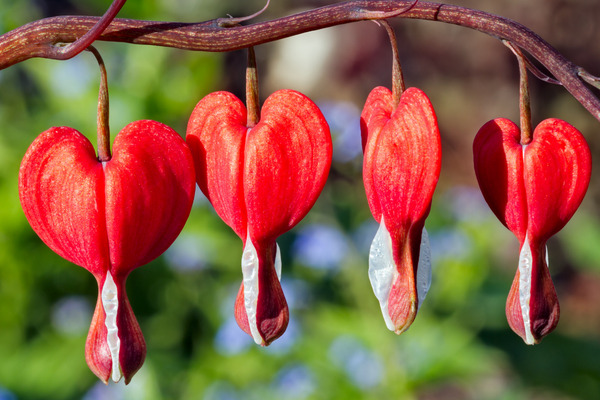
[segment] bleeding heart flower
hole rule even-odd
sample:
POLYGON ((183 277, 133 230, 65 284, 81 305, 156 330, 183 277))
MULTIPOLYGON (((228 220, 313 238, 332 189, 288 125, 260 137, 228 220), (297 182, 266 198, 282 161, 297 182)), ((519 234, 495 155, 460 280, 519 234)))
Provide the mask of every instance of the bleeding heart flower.
POLYGON ((241 101, 229 92, 216 92, 204 97, 196 106, 189 120, 186 139, 189 144, 196 166, 198 184, 224 222, 231 227, 242 240, 244 245, 242 264, 243 281, 235 303, 235 316, 240 327, 254 339, 257 344, 268 345, 285 331, 290 316, 280 283, 281 263, 276 238, 293 227, 306 215, 317 199, 326 181, 331 163, 332 145, 328 125, 318 107, 305 96, 293 90, 280 90, 270 95, 262 107, 260 121, 250 129, 247 125, 247 110, 241 101))
POLYGON ((361 127, 364 156, 363 178, 369 206, 374 218, 381 224, 371 247, 369 258, 369 277, 375 294, 378 298, 387 328, 399 334, 410 326, 429 288, 431 277, 430 249, 424 223, 429 212, 433 194, 438 180, 441 166, 441 141, 435 113, 427 96, 420 89, 410 88, 403 92, 398 105, 394 105, 392 93, 385 87, 377 87, 369 94, 361 116, 361 127))
POLYGON ((546 242, 564 226, 576 211, 582 200, 589 184, 591 169, 591 155, 585 139, 578 130, 562 120, 548 119, 540 123, 534 131, 531 142, 527 145, 521 145, 521 131, 517 125, 506 119, 495 119, 485 124, 476 135, 473 146, 475 171, 483 196, 498 219, 515 234, 520 243, 519 265, 506 303, 506 312, 509 325, 528 344, 537 343, 557 326, 559 315, 559 304, 548 268, 546 242))
POLYGON ((69 127, 55 127, 44 132, 34 141, 26 153, 21 165, 19 179, 20 200, 26 216, 33 229, 50 248, 64 258, 90 271, 98 281, 99 292, 97 304, 86 343, 86 360, 91 370, 106 383, 111 376, 116 383, 123 375, 127 384, 143 363, 146 351, 145 342, 125 292, 125 280, 132 270, 155 259, 170 246, 182 229, 190 213, 195 187, 195 173, 192 157, 184 140, 173 129, 154 121, 145 120, 129 124, 117 136, 114 143, 114 156, 107 162, 98 161, 92 144, 81 133, 69 127))

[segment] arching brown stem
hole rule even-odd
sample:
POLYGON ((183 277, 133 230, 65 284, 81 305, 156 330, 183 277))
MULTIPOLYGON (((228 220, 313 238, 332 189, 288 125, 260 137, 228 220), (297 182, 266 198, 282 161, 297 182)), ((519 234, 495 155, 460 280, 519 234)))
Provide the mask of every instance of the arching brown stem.
MULTIPOLYGON (((359 0, 343 2, 272 20, 244 26, 222 27, 214 20, 198 23, 181 23, 114 19, 98 40, 123 42, 172 47, 190 50, 219 52, 240 49, 323 28, 362 20, 377 19, 386 14, 411 5, 414 1, 384 0, 359 0)), ((582 69, 568 60, 539 36, 524 26, 512 20, 481 11, 445 4, 420 1, 407 11, 396 18, 410 18, 448 23, 474 29, 501 39, 508 40, 537 60, 600 122, 600 101, 589 89, 579 73, 582 69)), ((97 17, 66 16, 49 18, 30 23, 0 36, 0 70, 33 57, 47 57, 56 42, 74 42, 89 31, 98 21, 97 17)))

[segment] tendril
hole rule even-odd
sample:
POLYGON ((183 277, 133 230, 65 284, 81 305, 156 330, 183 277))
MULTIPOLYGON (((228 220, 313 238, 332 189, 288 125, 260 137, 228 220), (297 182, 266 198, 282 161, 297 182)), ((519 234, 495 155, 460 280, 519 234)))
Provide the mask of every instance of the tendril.
POLYGON ((229 18, 219 18, 215 21, 219 27, 227 28, 236 26, 245 21, 250 20, 258 16, 264 12, 268 7, 270 3, 270 0, 268 0, 264 7, 260 10, 251 15, 243 17, 233 17, 229 15, 229 18))
POLYGON ((536 66, 533 63, 529 58, 524 55, 520 48, 513 43, 506 40, 502 40, 503 44, 504 44, 518 57, 522 59, 526 66, 529 71, 538 79, 544 82, 548 83, 562 86, 561 82, 551 77, 544 73, 536 66))

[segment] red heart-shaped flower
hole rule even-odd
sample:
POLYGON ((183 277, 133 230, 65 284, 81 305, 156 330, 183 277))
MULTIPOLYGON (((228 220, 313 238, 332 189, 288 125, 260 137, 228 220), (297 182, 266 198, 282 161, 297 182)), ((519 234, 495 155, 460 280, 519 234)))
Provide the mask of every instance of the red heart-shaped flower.
POLYGON ((55 127, 44 132, 34 141, 24 156, 19 173, 19 190, 22 207, 32 228, 51 249, 64 258, 85 268, 93 274, 99 284, 99 296, 86 346, 86 356, 89 366, 98 377, 106 382, 112 373, 113 380, 119 380, 122 373, 127 383, 142 364, 145 356, 145 343, 124 291, 126 277, 134 269, 153 260, 166 250, 181 231, 190 213, 195 187, 195 174, 192 157, 184 140, 173 129, 154 121, 144 120, 129 124, 116 136, 112 160, 99 162, 92 145, 79 131, 66 127, 55 127))
POLYGON ((361 129, 364 154, 363 179, 370 209, 375 219, 381 224, 371 247, 369 258, 369 275, 374 292, 379 301, 387 328, 399 334, 408 328, 414 320, 418 308, 425 296, 429 287, 431 270, 429 246, 424 227, 425 220, 429 213, 432 198, 439 176, 441 165, 441 141, 436 117, 431 103, 425 93, 416 88, 410 88, 403 92, 398 105, 394 105, 392 93, 387 88, 377 87, 369 94, 361 116, 361 129))
POLYGON ((328 125, 318 107, 303 94, 290 90, 280 90, 269 96, 262 107, 260 121, 253 128, 247 128, 247 109, 238 98, 227 92, 216 92, 204 97, 196 106, 189 120, 186 138, 195 160, 198 184, 224 222, 232 228, 245 244, 242 259, 243 282, 235 304, 236 320, 242 329, 253 337, 256 343, 266 345, 284 333, 288 323, 289 313, 279 280, 280 266, 276 238, 296 225, 310 210, 325 184, 331 163, 332 145, 328 125))
POLYGON ((527 145, 521 145, 521 132, 517 125, 506 119, 499 118, 486 123, 476 135, 473 146, 475 171, 483 196, 494 213, 506 227, 514 233, 520 243, 519 266, 508 297, 506 308, 507 317, 510 327, 529 344, 537 343, 555 328, 559 318, 559 302, 548 270, 546 243, 548 239, 562 229, 578 208, 587 190, 591 172, 591 155, 585 139, 578 130, 564 121, 557 119, 548 119, 540 123, 534 130, 531 143, 527 145))

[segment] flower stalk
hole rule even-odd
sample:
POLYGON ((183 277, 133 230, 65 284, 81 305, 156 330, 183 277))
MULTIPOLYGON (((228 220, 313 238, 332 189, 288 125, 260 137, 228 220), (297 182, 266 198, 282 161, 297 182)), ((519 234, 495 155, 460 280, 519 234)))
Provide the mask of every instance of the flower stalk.
POLYGON ((95 57, 98 63, 100 70, 100 80, 97 113, 97 147, 99 161, 104 162, 111 160, 110 141, 109 116, 109 101, 107 77, 107 71, 103 60, 98 50, 91 45, 88 49, 95 57))

